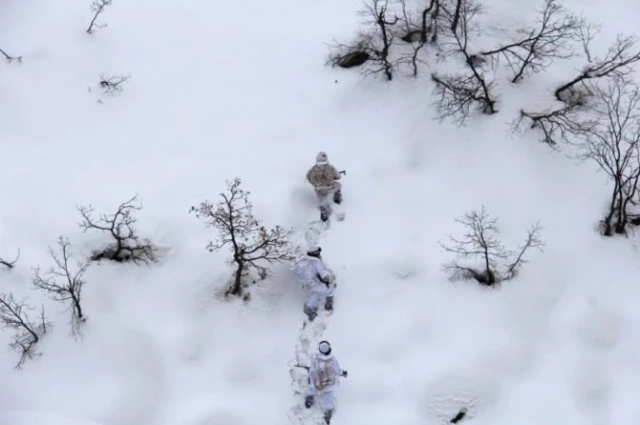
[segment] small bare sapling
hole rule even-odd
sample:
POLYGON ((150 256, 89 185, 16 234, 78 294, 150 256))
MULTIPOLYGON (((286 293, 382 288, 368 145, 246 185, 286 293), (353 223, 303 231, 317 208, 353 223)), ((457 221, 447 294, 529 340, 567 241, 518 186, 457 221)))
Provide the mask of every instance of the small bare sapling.
POLYGON ((131 77, 130 73, 129 75, 117 75, 113 76, 101 75, 100 78, 99 85, 105 95, 113 97, 123 92, 124 88, 124 85, 131 77))
POLYGON ((328 59, 328 64, 345 68, 350 68, 367 64, 363 71, 364 75, 377 74, 383 74, 387 80, 392 80, 394 65, 390 57, 390 50, 394 42, 394 35, 391 29, 400 19, 389 11, 389 0, 368 0, 364 5, 364 9, 358 13, 364 18, 363 23, 369 27, 357 36, 354 42, 350 44, 334 44, 328 59))
POLYGON ((9 62, 17 61, 17 62, 21 63, 22 61, 22 56, 12 56, 7 53, 2 49, 0 49, 0 54, 9 62))
POLYGON ((582 32, 587 25, 584 19, 570 13, 562 6, 558 0, 545 0, 544 5, 537 20, 537 27, 532 29, 522 29, 518 31, 522 36, 520 40, 507 44, 492 50, 482 52, 482 55, 491 57, 496 64, 502 57, 515 74, 510 82, 515 83, 521 80, 530 73, 537 73, 549 67, 554 59, 565 59, 575 56, 575 43, 580 41, 582 32))
POLYGON ((435 84, 437 119, 442 120, 450 117, 459 125, 463 124, 469 116, 472 107, 476 107, 486 114, 490 115, 498 112, 495 106, 496 100, 492 92, 493 82, 486 77, 482 70, 483 60, 480 56, 472 53, 469 46, 470 35, 477 31, 476 26, 473 19, 482 9, 480 4, 472 0, 457 0, 454 13, 445 8, 442 9, 451 31, 446 34, 444 45, 449 54, 462 56, 470 74, 446 75, 432 74, 432 80, 435 84))
POLYGON ((596 125, 597 120, 590 118, 584 104, 571 103, 557 109, 548 110, 537 112, 521 110, 519 116, 512 124, 512 132, 517 133, 521 131, 524 122, 528 123, 528 128, 540 130, 542 134, 541 141, 547 144, 554 149, 558 149, 559 143, 574 144, 583 135, 591 130, 596 125))
POLYGON ((227 183, 228 187, 226 192, 220 194, 222 200, 215 204, 205 200, 197 207, 192 207, 191 211, 208 226, 216 228, 219 233, 218 239, 208 243, 207 249, 212 252, 226 247, 230 252, 231 258, 227 262, 235 268, 231 285, 225 295, 242 297, 251 271, 256 271, 260 279, 266 278, 268 274, 268 265, 294 259, 293 251, 289 241, 292 231, 278 226, 268 230, 253 214, 252 205, 248 199, 250 193, 241 189, 241 180, 237 178, 227 183))
POLYGON ((91 9, 94 13, 93 17, 86 32, 89 34, 93 33, 95 29, 105 28, 108 24, 98 24, 96 21, 101 13, 103 13, 104 9, 112 4, 112 0, 93 0, 91 5, 91 9))
POLYGON ((28 312, 34 310, 34 308, 26 304, 26 300, 17 301, 11 293, 7 294, 0 294, 0 326, 5 329, 10 329, 14 331, 9 347, 18 352, 20 356, 15 368, 19 370, 27 359, 32 359, 41 355, 36 349, 36 345, 47 332, 52 325, 45 317, 44 307, 42 307, 38 318, 33 320, 29 316, 28 312))
POLYGON ((86 316, 82 307, 82 291, 85 284, 84 273, 91 263, 90 261, 78 261, 74 267, 71 263, 72 258, 71 249, 71 244, 68 239, 60 236, 58 240, 58 253, 51 247, 49 247, 49 253, 54 262, 54 266, 50 267, 47 272, 43 273, 39 267, 34 268, 32 283, 34 287, 46 293, 55 301, 66 303, 70 302, 70 308, 72 312, 71 323, 72 334, 77 335, 81 334, 82 326, 86 321, 86 316))
POLYGON ((137 194, 134 197, 120 204, 114 214, 99 214, 97 218, 93 216, 94 211, 93 206, 77 207, 84 220, 78 224, 85 232, 92 229, 108 233, 113 241, 107 247, 94 253, 90 260, 97 261, 104 259, 120 262, 132 262, 136 264, 142 263, 146 264, 156 262, 156 247, 147 239, 140 239, 135 228, 136 219, 134 213, 142 209, 142 204, 139 200, 137 194))
POLYGON ((1 257, 0 258, 0 266, 2 266, 12 269, 17 262, 20 256, 20 251, 19 248, 15 259, 11 260, 7 260, 1 257))
POLYGON ((580 146, 582 159, 594 161, 608 176, 614 183, 607 213, 601 224, 602 235, 626 234, 629 221, 638 219, 638 215, 630 214, 630 206, 638 203, 638 184, 640 180, 640 89, 637 84, 622 77, 616 77, 611 79, 606 88, 595 87, 596 97, 603 105, 597 125, 583 133, 583 142, 580 146))
POLYGON ((465 227, 466 233, 460 238, 449 237, 449 244, 439 244, 447 252, 455 254, 455 259, 444 265, 443 270, 447 272, 452 280, 474 279, 482 285, 490 286, 513 279, 526 262, 524 258, 526 252, 532 248, 540 249, 545 244, 539 239, 540 227, 537 223, 529 229, 524 243, 515 251, 507 250, 498 238, 499 230, 496 218, 490 217, 483 206, 480 211, 473 211, 454 220, 465 227))

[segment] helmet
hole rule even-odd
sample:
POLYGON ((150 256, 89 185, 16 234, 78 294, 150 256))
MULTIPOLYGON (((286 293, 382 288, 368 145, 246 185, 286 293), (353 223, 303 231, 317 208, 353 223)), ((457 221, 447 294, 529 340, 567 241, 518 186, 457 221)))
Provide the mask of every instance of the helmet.
POLYGON ((321 247, 320 247, 316 245, 313 245, 309 247, 307 251, 307 254, 311 255, 314 254, 318 254, 322 251, 321 247))
POLYGON ((331 346, 329 342, 325 340, 323 341, 321 341, 318 346, 319 350, 320 353, 324 355, 329 355, 331 352, 331 346))
POLYGON ((316 157, 316 162, 319 163, 324 162, 328 162, 328 157, 326 153, 324 152, 319 152, 316 157))

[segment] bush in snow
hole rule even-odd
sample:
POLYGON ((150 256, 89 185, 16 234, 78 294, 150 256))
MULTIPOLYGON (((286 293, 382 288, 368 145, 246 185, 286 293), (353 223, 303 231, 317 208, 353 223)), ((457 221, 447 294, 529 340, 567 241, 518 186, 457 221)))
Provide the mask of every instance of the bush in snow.
POLYGON ((545 0, 543 8, 538 19, 536 28, 522 29, 518 31, 523 36, 520 40, 509 43, 495 49, 482 52, 483 56, 491 57, 495 65, 502 57, 514 72, 511 82, 515 83, 521 80, 531 72, 536 73, 549 67, 554 59, 565 59, 575 56, 574 49, 575 42, 579 42, 583 39, 582 35, 590 28, 586 23, 584 19, 570 13, 556 0, 545 0))
POLYGON ((100 214, 97 219, 92 216, 94 211, 92 206, 78 208, 84 220, 78 225, 85 231, 92 229, 107 232, 113 240, 109 246, 93 254, 91 258, 94 262, 105 259, 121 262, 145 263, 156 262, 156 249, 148 239, 141 240, 137 234, 134 226, 137 221, 133 214, 142 209, 142 204, 138 199, 138 194, 120 205, 114 215, 100 214))
POLYGON ((10 62, 16 61, 21 63, 22 61, 22 56, 12 56, 7 53, 2 49, 0 49, 0 54, 2 54, 7 61, 10 62))
POLYGON ((332 51, 329 56, 328 63, 334 66, 349 68, 362 65, 366 62, 368 64, 364 71, 364 75, 375 74, 384 74, 388 80, 392 80, 394 64, 389 58, 390 49, 394 42, 394 35, 390 28, 398 22, 399 18, 389 12, 389 0, 368 0, 360 14, 364 19, 363 23, 370 28, 358 35, 352 44, 336 44, 332 46, 332 51))
POLYGON ((111 76, 101 75, 100 78, 99 85, 102 89, 104 94, 108 96, 115 96, 119 94, 123 91, 123 86, 131 77, 131 75, 119 75, 111 76))
POLYGON ((400 38, 407 43, 413 43, 417 42, 423 45, 430 41, 434 43, 437 42, 440 29, 440 16, 441 3, 446 3, 446 0, 430 0, 424 3, 419 10, 419 19, 414 19, 412 14, 408 12, 405 0, 400 0, 403 16, 402 21, 404 28, 404 33, 400 38))
POLYGON ((638 183, 640 179, 640 113, 638 109, 640 102, 640 89, 638 85, 622 77, 614 77, 606 88, 594 87, 595 96, 599 103, 594 109, 599 115, 595 124, 581 135, 583 139, 579 146, 581 151, 580 155, 582 159, 594 161, 609 177, 614 183, 607 214, 601 223, 601 230, 604 236, 610 236, 614 233, 625 235, 628 223, 640 224, 640 214, 632 214, 629 210, 631 206, 638 204, 638 183))
POLYGON ((36 351, 36 345, 46 333, 52 324, 45 317, 44 307, 42 307, 37 321, 32 321, 27 313, 35 309, 26 304, 26 300, 15 301, 13 294, 0 294, 0 324, 3 328, 14 330, 15 332, 9 347, 14 350, 20 352, 20 358, 16 365, 17 370, 21 368, 25 361, 41 354, 36 351))
POLYGON ((197 208, 192 206, 191 211, 208 226, 216 228, 219 233, 219 239, 206 245, 209 251, 219 250, 227 246, 232 256, 228 263, 235 267, 233 281, 225 295, 243 296, 243 289, 246 285, 246 280, 251 270, 257 271, 259 278, 264 279, 268 274, 267 264, 292 260, 294 256, 289 240, 292 232, 279 226, 269 229, 263 226, 254 216, 252 210, 252 205, 248 199, 250 193, 241 189, 241 180, 237 178, 231 182, 227 182, 228 188, 226 192, 220 194, 222 200, 215 204, 205 200, 197 208))
POLYGON ((5 260, 4 258, 0 257, 0 266, 4 266, 10 269, 14 267, 14 266, 17 262, 20 256, 20 251, 18 248, 18 252, 15 259, 13 260, 5 260))
POLYGON ((445 251, 456 254, 456 258, 443 266, 444 270, 449 273, 452 280, 473 279, 484 285, 490 286, 514 278, 524 263, 524 255, 531 248, 541 248, 545 244, 538 238, 541 229, 537 223, 529 229, 525 242, 515 251, 507 250, 497 238, 499 231, 496 219, 487 214, 483 206, 480 212, 473 211, 455 219, 466 228, 466 233, 460 238, 449 237, 449 244, 440 244, 445 251))
POLYGON ((80 335, 82 325, 87 320, 81 305, 82 297, 82 290, 85 283, 84 274, 91 261, 78 262, 74 270, 71 264, 71 245, 67 238, 60 236, 58 242, 59 254, 49 246, 49 253, 55 265, 43 274, 39 267, 34 268, 34 272, 32 280, 34 287, 45 292, 55 301, 64 302, 70 301, 72 312, 71 326, 73 335, 80 335))
POLYGON ((85 31, 89 34, 93 34, 94 28, 103 28, 107 26, 107 24, 97 24, 96 21, 99 16, 104 10, 108 6, 112 4, 112 0, 93 0, 91 5, 91 9, 94 13, 94 15, 87 30, 85 31))
POLYGON ((435 90, 438 99, 435 103, 437 110, 437 117, 442 120, 448 117, 454 118, 458 124, 463 124, 470 114, 471 107, 478 107, 484 114, 493 114, 497 112, 495 108, 496 100, 492 94, 493 82, 487 79, 482 69, 485 60, 480 56, 471 52, 469 46, 470 35, 478 31, 472 19, 481 11, 481 5, 473 0, 457 0, 454 9, 442 7, 442 15, 448 24, 449 31, 445 32, 443 47, 448 54, 442 56, 446 58, 452 55, 461 56, 468 70, 466 74, 446 75, 432 74, 432 79, 436 85, 435 90))
POLYGON ((11 329, 15 332, 9 346, 13 350, 20 352, 20 358, 16 364, 16 369, 20 369, 27 359, 31 359, 41 354, 36 351, 36 345, 52 325, 46 318, 44 312, 44 305, 40 310, 40 315, 34 323, 27 312, 35 309, 26 304, 26 300, 16 301, 12 294, 0 294, 0 325, 5 329, 11 329))

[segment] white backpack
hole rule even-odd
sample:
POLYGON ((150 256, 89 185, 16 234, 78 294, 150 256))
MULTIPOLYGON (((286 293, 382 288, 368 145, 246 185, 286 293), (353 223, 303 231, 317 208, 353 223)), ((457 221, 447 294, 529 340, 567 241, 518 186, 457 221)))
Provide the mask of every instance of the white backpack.
POLYGON ((327 359, 317 359, 317 375, 316 379, 314 383, 315 387, 319 392, 335 384, 336 382, 336 377, 332 369, 332 364, 331 360, 327 359))

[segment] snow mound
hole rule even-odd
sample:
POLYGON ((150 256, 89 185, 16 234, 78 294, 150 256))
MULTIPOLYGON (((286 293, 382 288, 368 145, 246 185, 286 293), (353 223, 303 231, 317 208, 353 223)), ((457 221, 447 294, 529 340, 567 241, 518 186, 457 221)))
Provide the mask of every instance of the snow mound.
POLYGON ((597 350, 606 350, 611 349, 617 345, 620 341, 624 324, 624 319, 617 311, 590 306, 578 321, 577 330, 578 337, 584 345, 597 350))
POLYGON ((577 404, 586 411, 593 414, 607 410, 607 407, 610 405, 612 388, 610 381, 604 373, 596 368, 589 368, 582 371, 577 377, 574 383, 574 393, 577 404))
POLYGON ((84 418, 71 417, 47 412, 36 412, 6 411, 4 412, 0 412, 0 425, 104 425, 84 418))
POLYGON ((462 410, 466 410, 465 418, 473 417, 494 405, 499 397, 501 390, 500 384, 496 378, 490 375, 469 372, 445 376, 428 385, 427 402, 427 409, 430 415, 435 419, 435 423, 448 423, 462 410))

